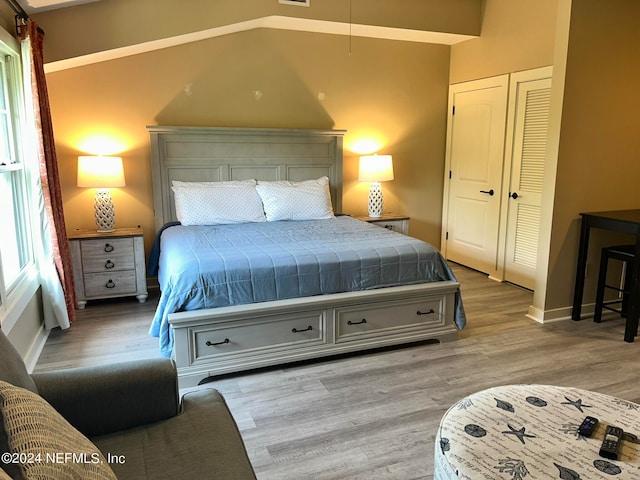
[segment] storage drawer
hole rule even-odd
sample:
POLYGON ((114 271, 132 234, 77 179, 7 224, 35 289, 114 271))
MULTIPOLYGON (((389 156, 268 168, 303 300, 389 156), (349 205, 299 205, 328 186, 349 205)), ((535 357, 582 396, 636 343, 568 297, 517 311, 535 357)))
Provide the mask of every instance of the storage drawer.
POLYGON ((81 251, 83 262, 92 257, 105 258, 119 256, 126 256, 132 259, 134 255, 134 237, 126 237, 124 238, 94 239, 81 241, 81 251))
POLYGON ((374 303, 334 309, 334 315, 336 342, 341 342, 357 340, 365 336, 377 336, 390 335, 395 332, 402 333, 413 330, 418 330, 440 324, 444 326, 446 304, 445 297, 439 297, 399 300, 386 302, 374 303))
POLYGON ((314 344, 322 344, 327 342, 325 328, 325 310, 286 314, 236 322, 225 322, 190 328, 190 336, 192 340, 192 349, 191 362, 214 357, 249 355, 255 355, 261 352, 267 353, 272 350, 302 347, 314 344))
POLYGON ((87 298, 96 297, 108 297, 120 295, 132 294, 136 294, 136 275, 134 270, 120 271, 108 273, 90 273, 84 275, 84 285, 87 298))
POLYGON ((99 256, 93 256, 83 257, 83 265, 85 273, 106 272, 124 270, 130 270, 134 264, 134 255, 133 250, 130 253, 106 254, 99 256))

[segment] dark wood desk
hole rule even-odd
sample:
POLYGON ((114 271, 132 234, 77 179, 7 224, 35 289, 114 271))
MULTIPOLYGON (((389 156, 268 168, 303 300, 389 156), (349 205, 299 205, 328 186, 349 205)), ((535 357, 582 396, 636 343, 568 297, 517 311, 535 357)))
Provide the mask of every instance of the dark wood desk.
POLYGON ((591 228, 599 228, 634 235, 636 238, 635 257, 632 265, 628 266, 633 272, 630 289, 631 295, 630 310, 626 322, 624 340, 628 342, 633 342, 637 332, 640 313, 640 303, 634 300, 640 298, 640 282, 638 276, 640 269, 640 209, 634 210, 627 210, 581 213, 582 219, 574 295, 572 313, 572 320, 580 320, 587 260, 589 237, 591 228))

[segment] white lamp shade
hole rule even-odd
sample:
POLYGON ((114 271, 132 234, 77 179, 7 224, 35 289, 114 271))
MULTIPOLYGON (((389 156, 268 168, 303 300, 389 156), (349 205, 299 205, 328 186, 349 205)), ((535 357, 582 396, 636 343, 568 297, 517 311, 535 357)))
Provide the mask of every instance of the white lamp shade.
POLYGON ((394 180, 392 159, 392 155, 370 155, 368 156, 361 156, 359 164, 359 181, 368 182, 376 182, 394 180))
POLYGON ((125 187, 125 182, 122 157, 101 156, 78 156, 77 187, 102 188, 125 187))

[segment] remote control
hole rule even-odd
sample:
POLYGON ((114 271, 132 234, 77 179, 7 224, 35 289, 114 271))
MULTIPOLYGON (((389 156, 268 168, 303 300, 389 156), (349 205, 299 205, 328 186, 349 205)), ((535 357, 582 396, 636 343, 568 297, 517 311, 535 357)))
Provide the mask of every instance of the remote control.
POLYGON ((606 427, 604 439, 599 452, 602 457, 613 460, 618 460, 618 456, 623 433, 622 428, 611 426, 610 425, 606 427))
POLYGON ((583 436, 588 438, 591 437, 595 429, 598 424, 598 419, 591 416, 587 416, 578 428, 578 433, 583 436))

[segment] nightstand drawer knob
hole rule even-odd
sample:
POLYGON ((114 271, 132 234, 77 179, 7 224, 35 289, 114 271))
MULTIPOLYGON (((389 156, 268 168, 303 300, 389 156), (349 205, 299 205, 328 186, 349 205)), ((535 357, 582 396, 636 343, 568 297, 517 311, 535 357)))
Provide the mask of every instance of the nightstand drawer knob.
POLYGON ((104 248, 104 252, 108 253, 113 251, 114 250, 114 246, 109 243, 106 243, 104 248))
POLYGON ((111 289, 115 288, 116 286, 112 279, 109 279, 107 283, 105 285, 106 288, 111 289))
POLYGON ((115 264, 110 260, 107 260, 105 264, 105 269, 111 269, 115 268, 115 264))

